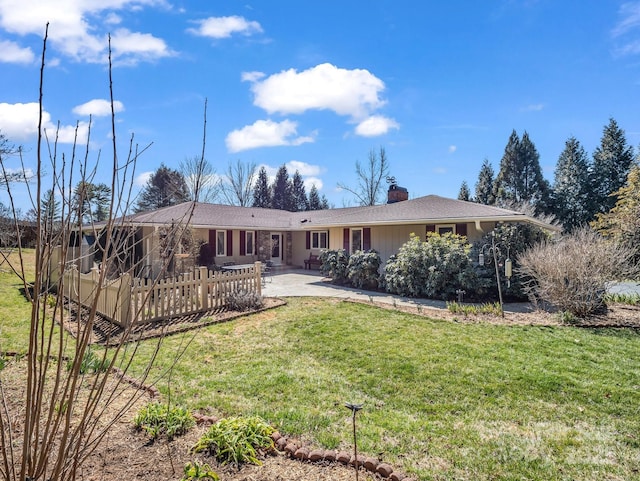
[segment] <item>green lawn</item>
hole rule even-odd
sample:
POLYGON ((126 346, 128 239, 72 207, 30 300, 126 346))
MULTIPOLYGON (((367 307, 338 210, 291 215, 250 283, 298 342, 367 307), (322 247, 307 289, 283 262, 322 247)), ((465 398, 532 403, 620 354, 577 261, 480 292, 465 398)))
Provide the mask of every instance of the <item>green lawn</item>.
MULTIPOLYGON (((260 415, 284 431, 325 447, 351 449, 350 411, 343 407, 345 402, 365 403, 358 417, 359 449, 366 454, 380 455, 387 461, 426 480, 640 480, 640 332, 629 330, 593 330, 570 327, 532 327, 467 324, 439 321, 364 305, 328 300, 290 299, 287 306, 165 339, 151 377, 163 376, 157 383, 166 398, 200 411, 218 415, 260 415), (187 351, 168 373, 177 352, 187 351)), ((20 296, 17 283, 1 275, 0 280, 0 350, 25 350, 28 325, 28 304, 20 296)), ((142 344, 134 368, 140 369, 157 341, 142 344)))
POLYGON ((450 323, 356 304, 324 300, 290 299, 289 306, 204 329, 197 333, 165 340, 156 374, 168 367, 176 352, 190 342, 185 354, 167 377, 157 383, 164 393, 190 407, 220 415, 259 414, 285 431, 329 448, 351 447, 350 412, 342 405, 347 401, 365 404, 358 418, 359 449, 368 454, 377 455, 425 479, 509 480, 513 479, 560 480, 640 479, 640 359, 640 334, 627 330, 591 330, 568 327, 543 328, 450 323))
MULTIPOLYGON (((28 332, 30 321, 31 306, 23 294, 23 285, 19 278, 10 270, 8 263, 4 263, 0 270, 0 353, 5 351, 25 353, 28 349, 28 332)), ((24 249, 25 271, 28 278, 32 280, 34 269, 34 249, 24 249)), ((16 249, 9 255, 9 262, 17 268, 19 264, 19 257, 16 249)))

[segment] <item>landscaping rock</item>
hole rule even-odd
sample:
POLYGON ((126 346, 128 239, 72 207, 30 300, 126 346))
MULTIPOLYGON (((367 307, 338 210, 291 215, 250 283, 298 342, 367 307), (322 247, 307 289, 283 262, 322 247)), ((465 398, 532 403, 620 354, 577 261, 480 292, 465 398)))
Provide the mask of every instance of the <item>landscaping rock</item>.
MULTIPOLYGON (((363 456, 359 454, 357 458, 357 465, 359 466, 363 466, 366 458, 363 456)), ((355 466, 356 466, 356 460, 355 456, 352 455, 350 458, 349 463, 350 465, 355 466)))
POLYGON ((404 481, 406 478, 406 476, 402 473, 394 471, 390 474, 389 479, 392 481, 404 481))
POLYGON ((282 436, 278 431, 274 431, 271 436, 271 438, 274 442, 274 443, 278 441, 282 436))
POLYGON ((365 460, 363 465, 365 469, 371 472, 376 472, 376 469, 379 464, 379 462, 377 458, 371 457, 367 457, 365 460))
POLYGON ((288 443, 287 439, 284 437, 280 437, 275 443, 276 446, 279 451, 284 451, 286 446, 288 443))
POLYGON ((343 464, 349 464, 351 458, 350 454, 343 451, 340 451, 336 456, 336 461, 337 461, 343 464))
POLYGON ((336 460, 336 452, 332 450, 326 450, 324 454, 324 459, 327 461, 331 462, 335 462, 336 460))
POLYGON ((376 469, 376 472, 382 476, 383 478, 387 478, 392 474, 393 470, 392 466, 386 463, 380 463, 376 469))
POLYGON ((305 461, 309 458, 309 449, 306 447, 300 447, 295 451, 294 456, 297 459, 305 461))
POLYGON ((313 462, 315 462, 319 461, 323 459, 325 454, 324 450, 318 449, 314 449, 309 452, 308 459, 313 462))
POLYGON ((289 455, 293 457, 298 448, 298 447, 295 443, 291 442, 289 442, 285 447, 284 451, 289 455))

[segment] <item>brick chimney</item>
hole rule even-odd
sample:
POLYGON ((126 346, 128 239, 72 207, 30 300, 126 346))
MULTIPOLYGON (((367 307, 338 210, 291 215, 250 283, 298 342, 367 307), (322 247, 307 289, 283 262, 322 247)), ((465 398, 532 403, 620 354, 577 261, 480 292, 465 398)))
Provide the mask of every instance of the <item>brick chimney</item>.
POLYGON ((391 183, 388 190, 388 199, 387 203, 389 204, 398 202, 408 200, 409 196, 408 192, 406 188, 400 187, 396 183, 391 183))

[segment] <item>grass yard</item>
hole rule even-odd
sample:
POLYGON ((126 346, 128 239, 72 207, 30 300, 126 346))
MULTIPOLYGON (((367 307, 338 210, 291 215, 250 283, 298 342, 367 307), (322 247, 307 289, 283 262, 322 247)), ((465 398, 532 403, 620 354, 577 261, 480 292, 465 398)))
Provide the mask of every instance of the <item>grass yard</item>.
MULTIPOLYGON (((0 268, 0 353, 6 351, 26 353, 29 345, 28 332, 30 321, 31 306, 23 294, 23 285, 19 278, 10 269, 9 265, 6 261, 0 268)), ((25 262, 25 273, 28 279, 33 279, 35 262, 34 249, 25 249, 23 258, 25 262)), ((16 249, 9 255, 9 262, 17 268, 20 260, 16 249)))
MULTIPOLYGON (((640 331, 628 329, 588 329, 572 327, 541 327, 459 323, 433 320, 401 312, 334 300, 294 298, 287 306, 164 339, 157 365, 151 373, 166 400, 214 415, 260 415, 283 431, 324 447, 352 449, 351 414, 344 402, 365 403, 358 417, 359 451, 381 458, 425 480, 640 480, 640 331), (177 353, 185 351, 178 363, 171 365, 177 353)), ((29 305, 18 289, 22 286, 13 275, 0 272, 0 350, 25 352, 28 345, 29 305)), ((133 369, 141 369, 157 341, 141 344, 133 369)))
POLYGON ((365 404, 358 418, 359 450, 378 456, 424 479, 507 480, 517 479, 540 480, 640 480, 640 334, 631 330, 595 330, 567 327, 520 327, 438 321, 364 305, 327 300, 291 299, 288 306, 165 340, 155 375, 168 368, 177 351, 187 348, 183 357, 157 385, 177 403, 219 415, 261 415, 284 431, 328 448, 351 448, 350 412, 342 405, 347 401, 365 404))

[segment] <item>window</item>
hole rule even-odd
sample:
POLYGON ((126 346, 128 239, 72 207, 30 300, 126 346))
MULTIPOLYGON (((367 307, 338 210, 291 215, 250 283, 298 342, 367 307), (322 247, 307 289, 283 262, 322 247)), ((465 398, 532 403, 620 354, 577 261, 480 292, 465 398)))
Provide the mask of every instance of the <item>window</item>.
POLYGON ((352 254, 359 250, 363 250, 362 239, 363 241, 363 230, 360 228, 356 229, 351 229, 351 248, 350 252, 352 254))
POLYGON ((216 256, 226 256, 227 249, 226 242, 226 230, 216 230, 216 256))
POLYGON ((328 231, 316 231, 311 233, 311 249, 324 249, 328 248, 328 231))
POLYGON ((246 255, 254 255, 255 253, 255 232, 253 231, 247 231, 245 235, 245 251, 246 255))
POLYGON ((439 235, 443 235, 447 233, 450 233, 455 234, 455 226, 453 225, 444 225, 440 226, 437 226, 437 231, 439 235))

